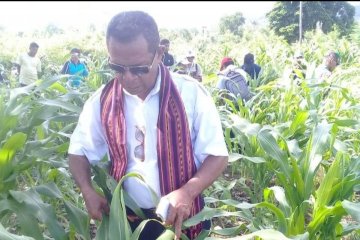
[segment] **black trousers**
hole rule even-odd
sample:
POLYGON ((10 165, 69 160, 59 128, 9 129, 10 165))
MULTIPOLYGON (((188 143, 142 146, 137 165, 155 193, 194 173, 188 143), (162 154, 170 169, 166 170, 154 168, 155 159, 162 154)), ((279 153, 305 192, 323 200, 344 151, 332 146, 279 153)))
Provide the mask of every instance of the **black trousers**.
MULTIPOLYGON (((139 240, 155 240, 165 231, 165 227, 161 224, 155 221, 149 221, 144 227, 140 235, 139 240)), ((136 229, 143 220, 134 213, 130 208, 126 208, 128 219, 128 221, 133 232, 136 229)), ((155 213, 155 209, 142 209, 145 215, 148 219, 156 219, 160 221, 161 223, 161 219, 157 217, 155 213)))

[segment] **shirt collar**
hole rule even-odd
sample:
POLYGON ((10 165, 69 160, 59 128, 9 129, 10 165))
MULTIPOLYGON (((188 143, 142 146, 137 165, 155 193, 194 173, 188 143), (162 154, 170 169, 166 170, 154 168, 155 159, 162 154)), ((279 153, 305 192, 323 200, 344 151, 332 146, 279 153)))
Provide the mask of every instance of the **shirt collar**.
MULTIPOLYGON (((161 76, 161 70, 159 65, 158 69, 158 73, 154 87, 151 90, 148 95, 145 99, 144 101, 149 98, 153 96, 154 95, 158 94, 160 92, 161 76)), ((129 96, 134 96, 135 98, 135 96, 131 94, 123 88, 124 93, 129 96)))

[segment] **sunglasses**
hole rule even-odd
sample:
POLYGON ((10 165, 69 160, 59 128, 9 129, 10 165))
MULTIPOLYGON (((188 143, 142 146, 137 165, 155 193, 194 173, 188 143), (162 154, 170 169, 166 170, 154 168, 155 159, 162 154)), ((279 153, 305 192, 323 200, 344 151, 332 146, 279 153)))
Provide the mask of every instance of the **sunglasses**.
POLYGON ((156 54, 157 53, 155 53, 151 64, 149 65, 127 66, 126 66, 114 63, 110 61, 110 57, 108 60, 108 65, 110 69, 116 72, 121 74, 125 74, 126 71, 129 71, 131 74, 139 76, 149 73, 149 72, 153 66, 156 54))

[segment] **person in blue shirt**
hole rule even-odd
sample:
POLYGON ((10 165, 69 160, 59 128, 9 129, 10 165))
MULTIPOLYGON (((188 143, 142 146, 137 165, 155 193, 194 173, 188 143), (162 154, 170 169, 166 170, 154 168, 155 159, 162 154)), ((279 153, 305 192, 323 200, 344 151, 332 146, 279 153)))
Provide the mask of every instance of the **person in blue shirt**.
POLYGON ((80 55, 80 50, 76 48, 73 48, 70 53, 71 53, 71 58, 64 65, 61 71, 61 74, 67 74, 72 75, 74 76, 70 76, 68 80, 71 87, 73 87, 78 88, 81 84, 84 78, 88 76, 88 70, 86 64, 80 61, 79 57, 80 55))

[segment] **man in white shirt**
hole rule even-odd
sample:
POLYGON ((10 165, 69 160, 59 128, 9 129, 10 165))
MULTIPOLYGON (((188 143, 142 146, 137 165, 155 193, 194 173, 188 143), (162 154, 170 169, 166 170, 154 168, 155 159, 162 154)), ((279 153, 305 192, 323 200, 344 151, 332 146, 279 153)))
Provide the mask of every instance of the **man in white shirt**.
POLYGON ((202 69, 200 65, 194 61, 195 57, 195 55, 193 51, 191 50, 189 50, 186 55, 186 58, 189 63, 187 66, 187 71, 189 74, 191 76, 196 79, 200 82, 202 82, 202 69))
POLYGON ((36 42, 32 42, 29 47, 29 52, 23 54, 18 57, 15 63, 19 73, 19 78, 20 86, 25 86, 30 84, 38 80, 38 75, 41 71, 41 63, 40 59, 36 56, 39 46, 36 42))
POLYGON ((340 58, 339 54, 334 51, 329 51, 325 56, 323 60, 323 63, 316 68, 315 71, 315 79, 317 83, 321 83, 322 82, 331 76, 332 73, 339 64, 340 66, 340 58))
MULTIPOLYGON (((115 73, 115 78, 96 92, 86 103, 80 116, 78 124, 71 138, 69 150, 69 162, 70 170, 83 195, 89 215, 94 219, 102 219, 102 213, 110 211, 107 201, 94 190, 90 178, 90 164, 98 162, 108 153, 110 161, 110 173, 117 181, 128 172, 136 172, 142 175, 148 185, 154 190, 158 197, 166 198, 170 203, 165 223, 175 226, 176 239, 180 239, 182 222, 200 211, 203 206, 201 193, 215 181, 227 166, 228 155, 219 116, 211 96, 197 81, 187 76, 171 74, 161 62, 165 47, 159 45, 160 40, 157 26, 153 18, 144 12, 132 11, 121 13, 113 17, 108 26, 106 40, 109 57, 109 66, 115 73)), ((141 208, 152 211, 157 205, 153 200, 150 192, 141 181, 131 178, 124 182, 124 188, 141 208)), ((140 239, 156 239, 165 228, 160 224, 155 223, 143 229, 140 239)), ((189 238, 194 238, 206 226, 199 224, 185 231, 189 238)), ((137 226, 131 223, 134 216, 127 212, 132 230, 137 226)))

